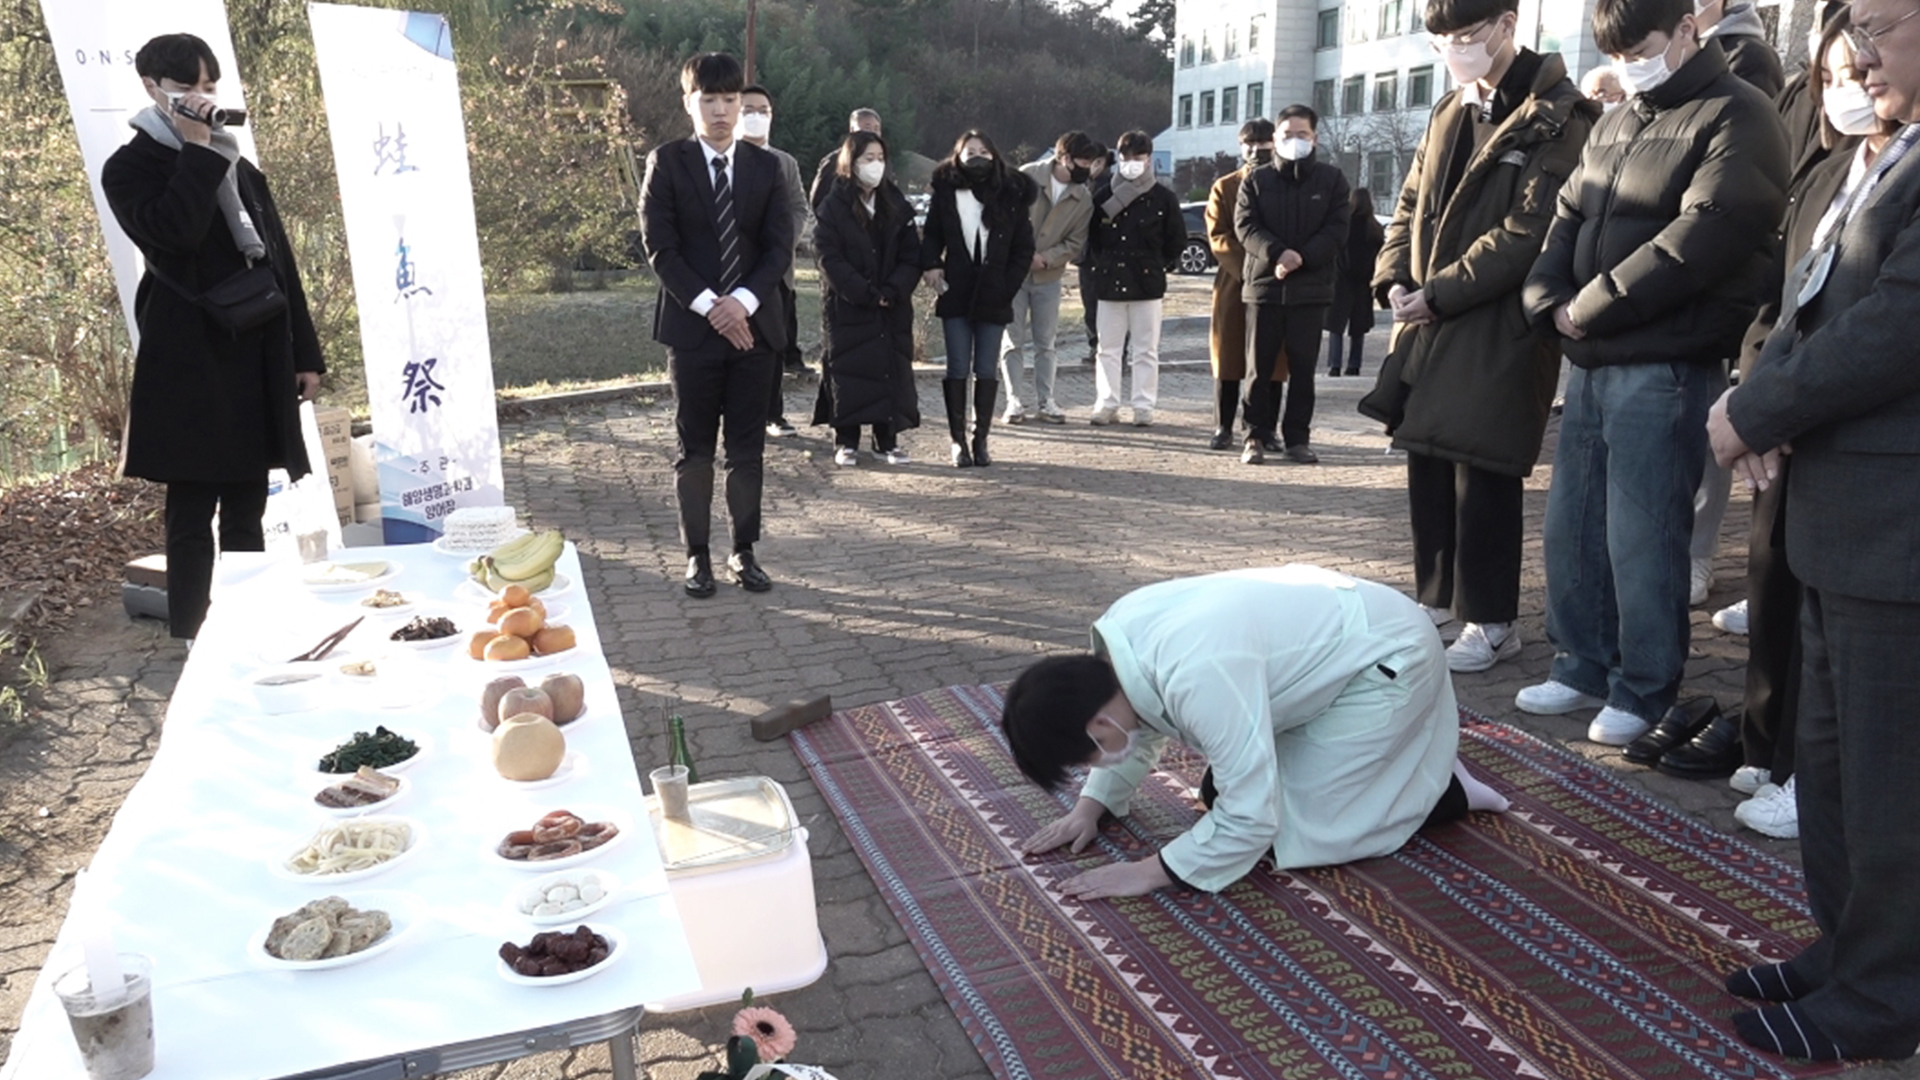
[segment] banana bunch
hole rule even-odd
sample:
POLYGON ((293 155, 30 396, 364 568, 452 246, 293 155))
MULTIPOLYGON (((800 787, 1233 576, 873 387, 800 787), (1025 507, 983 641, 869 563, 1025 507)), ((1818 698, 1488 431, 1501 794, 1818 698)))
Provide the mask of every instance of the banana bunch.
POLYGON ((556 529, 530 533, 510 541, 468 564, 469 576, 476 582, 491 592, 498 593, 511 585, 521 585, 531 593, 538 593, 550 586, 554 578, 554 567, 563 550, 565 537, 556 529))

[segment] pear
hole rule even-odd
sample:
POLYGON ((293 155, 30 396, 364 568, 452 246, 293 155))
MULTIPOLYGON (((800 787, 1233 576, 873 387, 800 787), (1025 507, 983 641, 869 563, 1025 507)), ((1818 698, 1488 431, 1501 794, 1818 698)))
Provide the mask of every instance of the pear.
POLYGON ((520 714, 530 713, 542 716, 549 720, 555 719, 555 707, 547 693, 538 688, 524 687, 508 691, 499 702, 497 716, 503 723, 507 718, 520 714))
POLYGON ((551 702, 553 712, 552 719, 558 724, 564 725, 578 718, 584 711, 584 684, 580 677, 572 674, 559 673, 546 676, 540 684, 539 689, 545 692, 551 702))

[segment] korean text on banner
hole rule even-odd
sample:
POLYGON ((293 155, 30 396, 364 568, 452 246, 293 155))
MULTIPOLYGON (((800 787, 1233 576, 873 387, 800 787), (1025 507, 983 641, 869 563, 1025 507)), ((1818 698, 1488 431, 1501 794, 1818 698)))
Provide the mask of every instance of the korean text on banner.
POLYGON ((308 8, 333 146, 360 320, 386 542, 425 542, 440 536, 445 515, 459 507, 502 503, 500 451, 483 289, 460 96, 448 26, 441 15, 315 3, 308 8))

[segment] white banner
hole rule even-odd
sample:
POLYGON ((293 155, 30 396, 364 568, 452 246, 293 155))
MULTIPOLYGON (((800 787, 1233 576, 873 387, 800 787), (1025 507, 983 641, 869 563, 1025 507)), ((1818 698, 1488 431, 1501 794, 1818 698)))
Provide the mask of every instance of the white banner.
POLYGON ((359 313, 387 543, 428 542, 441 534, 444 517, 456 507, 502 504, 501 463, 485 306, 459 89, 448 27, 441 15, 313 3, 309 12, 333 147, 359 313))
MULTIPOLYGON (((138 346, 134 299, 145 261, 115 219, 99 183, 105 161, 133 136, 129 122, 134 114, 152 104, 135 69, 135 57, 142 44, 167 33, 191 33, 208 43, 220 66, 219 101, 225 107, 244 107, 243 89, 223 0, 41 0, 42 11, 57 58, 100 222, 112 264, 131 341, 138 346)), ((300 414, 314 475, 292 486, 284 469, 269 473, 268 546, 277 547, 292 527, 287 523, 333 521, 330 532, 336 545, 339 539, 323 457, 310 452, 320 441, 310 407, 300 414)), ((251 129, 232 129, 244 157, 257 161, 251 129)))

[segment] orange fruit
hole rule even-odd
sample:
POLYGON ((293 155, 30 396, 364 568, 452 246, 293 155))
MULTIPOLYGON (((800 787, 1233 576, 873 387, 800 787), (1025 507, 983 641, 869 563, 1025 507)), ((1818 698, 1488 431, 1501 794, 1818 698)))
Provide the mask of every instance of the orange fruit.
POLYGON ((532 597, 530 592, 523 586, 518 584, 510 584, 500 593, 500 598, 509 608, 519 608, 527 606, 532 597))
POLYGON ((500 619, 499 626, 502 633, 530 639, 545 626, 545 621, 541 614, 529 608, 513 608, 500 619))
POLYGON ((548 655, 568 650, 576 647, 576 634, 569 626, 546 626, 534 635, 532 641, 533 651, 538 655, 548 655))
POLYGON ((490 643, 500 635, 494 630, 481 630, 473 634, 470 639, 468 651, 472 659, 482 660, 490 643))
POLYGON ((505 613, 512 609, 504 601, 497 599, 490 603, 487 619, 488 624, 496 624, 505 613))
POLYGON ((484 659, 491 661, 510 661, 524 659, 531 655, 531 649, 527 640, 508 634, 500 634, 486 644, 484 651, 484 659))

